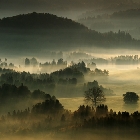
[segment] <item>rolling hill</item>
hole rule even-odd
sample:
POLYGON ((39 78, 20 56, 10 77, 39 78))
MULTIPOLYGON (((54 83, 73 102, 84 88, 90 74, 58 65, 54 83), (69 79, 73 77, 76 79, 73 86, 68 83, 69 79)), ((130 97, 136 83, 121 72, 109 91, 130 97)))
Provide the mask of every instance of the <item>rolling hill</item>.
POLYGON ((132 46, 137 48, 139 46, 140 42, 140 41, 134 39, 127 33, 119 31, 116 33, 112 32, 104 33, 100 33, 94 30, 91 30, 81 24, 66 18, 60 17, 47 13, 46 14, 42 13, 37 13, 33 12, 28 14, 19 15, 11 17, 4 18, 0 20, 0 44, 1 54, 6 53, 26 54, 27 53, 44 53, 44 50, 48 50, 52 49, 57 50, 72 50, 76 48, 80 48, 85 47, 92 49, 95 47, 93 46, 104 48, 121 48, 122 46, 127 48, 132 47, 132 46))
POLYGON ((94 15, 93 13, 89 13, 89 17, 87 14, 85 17, 79 19, 78 22, 85 25, 86 26, 91 29, 94 30, 101 32, 105 32, 112 31, 117 32, 115 31, 121 30, 125 31, 134 36, 132 37, 139 38, 136 36, 138 35, 128 31, 130 30, 134 30, 135 28, 139 28, 140 22, 140 9, 131 9, 127 10, 115 12, 112 14, 103 14, 95 16, 94 15))

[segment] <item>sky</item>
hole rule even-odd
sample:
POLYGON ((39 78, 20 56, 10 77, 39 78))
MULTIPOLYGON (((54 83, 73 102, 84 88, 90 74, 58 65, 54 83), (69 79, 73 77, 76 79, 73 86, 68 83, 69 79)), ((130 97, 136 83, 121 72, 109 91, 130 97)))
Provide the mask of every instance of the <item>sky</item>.
POLYGON ((134 1, 139 1, 137 0, 0 0, 0 18, 20 14, 25 14, 31 12, 40 12, 56 14, 56 15, 61 16, 72 18, 73 18, 80 14, 81 13, 91 10, 114 10, 119 8, 124 9, 128 9, 132 7, 132 8, 139 7, 139 5, 134 1))

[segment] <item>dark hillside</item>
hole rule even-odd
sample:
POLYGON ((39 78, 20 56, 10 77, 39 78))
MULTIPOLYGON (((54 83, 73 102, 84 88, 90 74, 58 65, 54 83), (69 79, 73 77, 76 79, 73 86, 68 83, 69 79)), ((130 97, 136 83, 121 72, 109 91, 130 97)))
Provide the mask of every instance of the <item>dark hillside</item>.
POLYGON ((50 49, 61 50, 72 50, 72 49, 85 47, 85 46, 89 48, 96 46, 103 48, 111 48, 116 47, 114 48, 131 47, 133 44, 133 48, 139 46, 140 42, 134 39, 127 33, 119 31, 118 33, 109 32, 104 34, 98 32, 94 30, 89 30, 88 28, 81 24, 66 18, 58 17, 54 15, 46 13, 47 14, 41 13, 37 13, 33 12, 35 13, 31 13, 23 15, 16 15, 18 16, 4 18, 0 20, 0 47, 2 50, 2 54, 6 52, 7 53, 14 54, 12 53, 24 54, 24 55, 28 53, 31 55, 31 53, 36 53, 42 55, 45 51, 46 50, 50 49))
POLYGON ((58 16, 47 13, 38 13, 34 12, 32 13, 20 15, 15 16, 11 17, 4 18, 0 20, 0 27, 3 28, 9 28, 26 29, 24 28, 31 29, 37 29, 41 28, 50 29, 50 28, 61 29, 69 28, 76 29, 88 29, 85 26, 75 22, 70 19, 60 17, 56 17, 58 16))

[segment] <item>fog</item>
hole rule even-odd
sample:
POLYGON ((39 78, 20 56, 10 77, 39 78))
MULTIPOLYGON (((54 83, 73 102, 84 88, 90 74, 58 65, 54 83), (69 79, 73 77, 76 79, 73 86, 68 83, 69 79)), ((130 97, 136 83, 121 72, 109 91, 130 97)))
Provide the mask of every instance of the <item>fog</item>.
POLYGON ((106 13, 102 14, 94 15, 94 12, 91 11, 91 12, 81 15, 77 21, 91 29, 96 31, 101 32, 103 33, 112 31, 114 32, 118 32, 120 30, 129 33, 132 37, 136 39, 140 39, 139 36, 140 29, 138 28, 140 27, 139 24, 140 20, 138 15, 139 9, 131 8, 132 9, 117 11, 116 13, 115 11, 112 13, 106 13))
POLYGON ((131 92, 136 93, 136 97, 140 96, 140 56, 139 58, 140 50, 139 29, 139 11, 140 2, 137 0, 116 0, 112 1, 108 0, 104 1, 102 0, 72 1, 62 0, 58 1, 38 0, 28 0, 22 1, 13 0, 13 2, 1 0, 0 5, 0 18, 0 112, 0 138, 4 140, 17 140, 21 139, 28 140, 46 139, 51 140, 59 139, 57 140, 75 140, 79 139, 84 140, 100 139, 105 140, 136 140, 140 139, 139 133, 140 129, 140 100, 136 101, 134 99, 130 102, 125 101, 124 97, 127 92, 131 92), (105 101, 100 100, 94 105, 95 100, 85 102, 86 94, 91 88, 101 91, 105 101))
MULTIPOLYGON (((114 96, 106 96, 106 101, 99 103, 100 104, 104 104, 108 106, 109 110, 112 109, 118 113, 119 111, 124 112, 122 111, 127 111, 131 113, 133 113, 135 111, 140 110, 140 106, 139 105, 140 101, 136 104, 125 104, 123 100, 123 95, 118 96, 118 95, 114 96)), ((72 111, 75 111, 79 106, 84 104, 87 105, 84 101, 84 95, 83 97, 71 98, 59 98, 60 102, 68 109, 72 111)), ((92 104, 90 103, 88 104, 92 106, 92 104)))

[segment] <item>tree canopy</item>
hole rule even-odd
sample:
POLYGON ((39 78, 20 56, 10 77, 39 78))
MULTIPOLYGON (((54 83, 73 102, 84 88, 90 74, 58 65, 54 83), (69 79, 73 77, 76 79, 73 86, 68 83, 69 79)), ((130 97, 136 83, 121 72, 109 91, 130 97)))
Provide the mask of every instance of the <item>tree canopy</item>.
POLYGON ((126 92, 126 94, 123 94, 124 99, 123 97, 123 99, 125 103, 135 103, 139 100, 139 96, 134 92, 126 92))
POLYGON ((89 102, 90 100, 95 106, 95 108, 97 103, 105 100, 103 92, 101 89, 101 88, 95 86, 95 87, 88 89, 90 90, 85 91, 85 101, 89 102))

